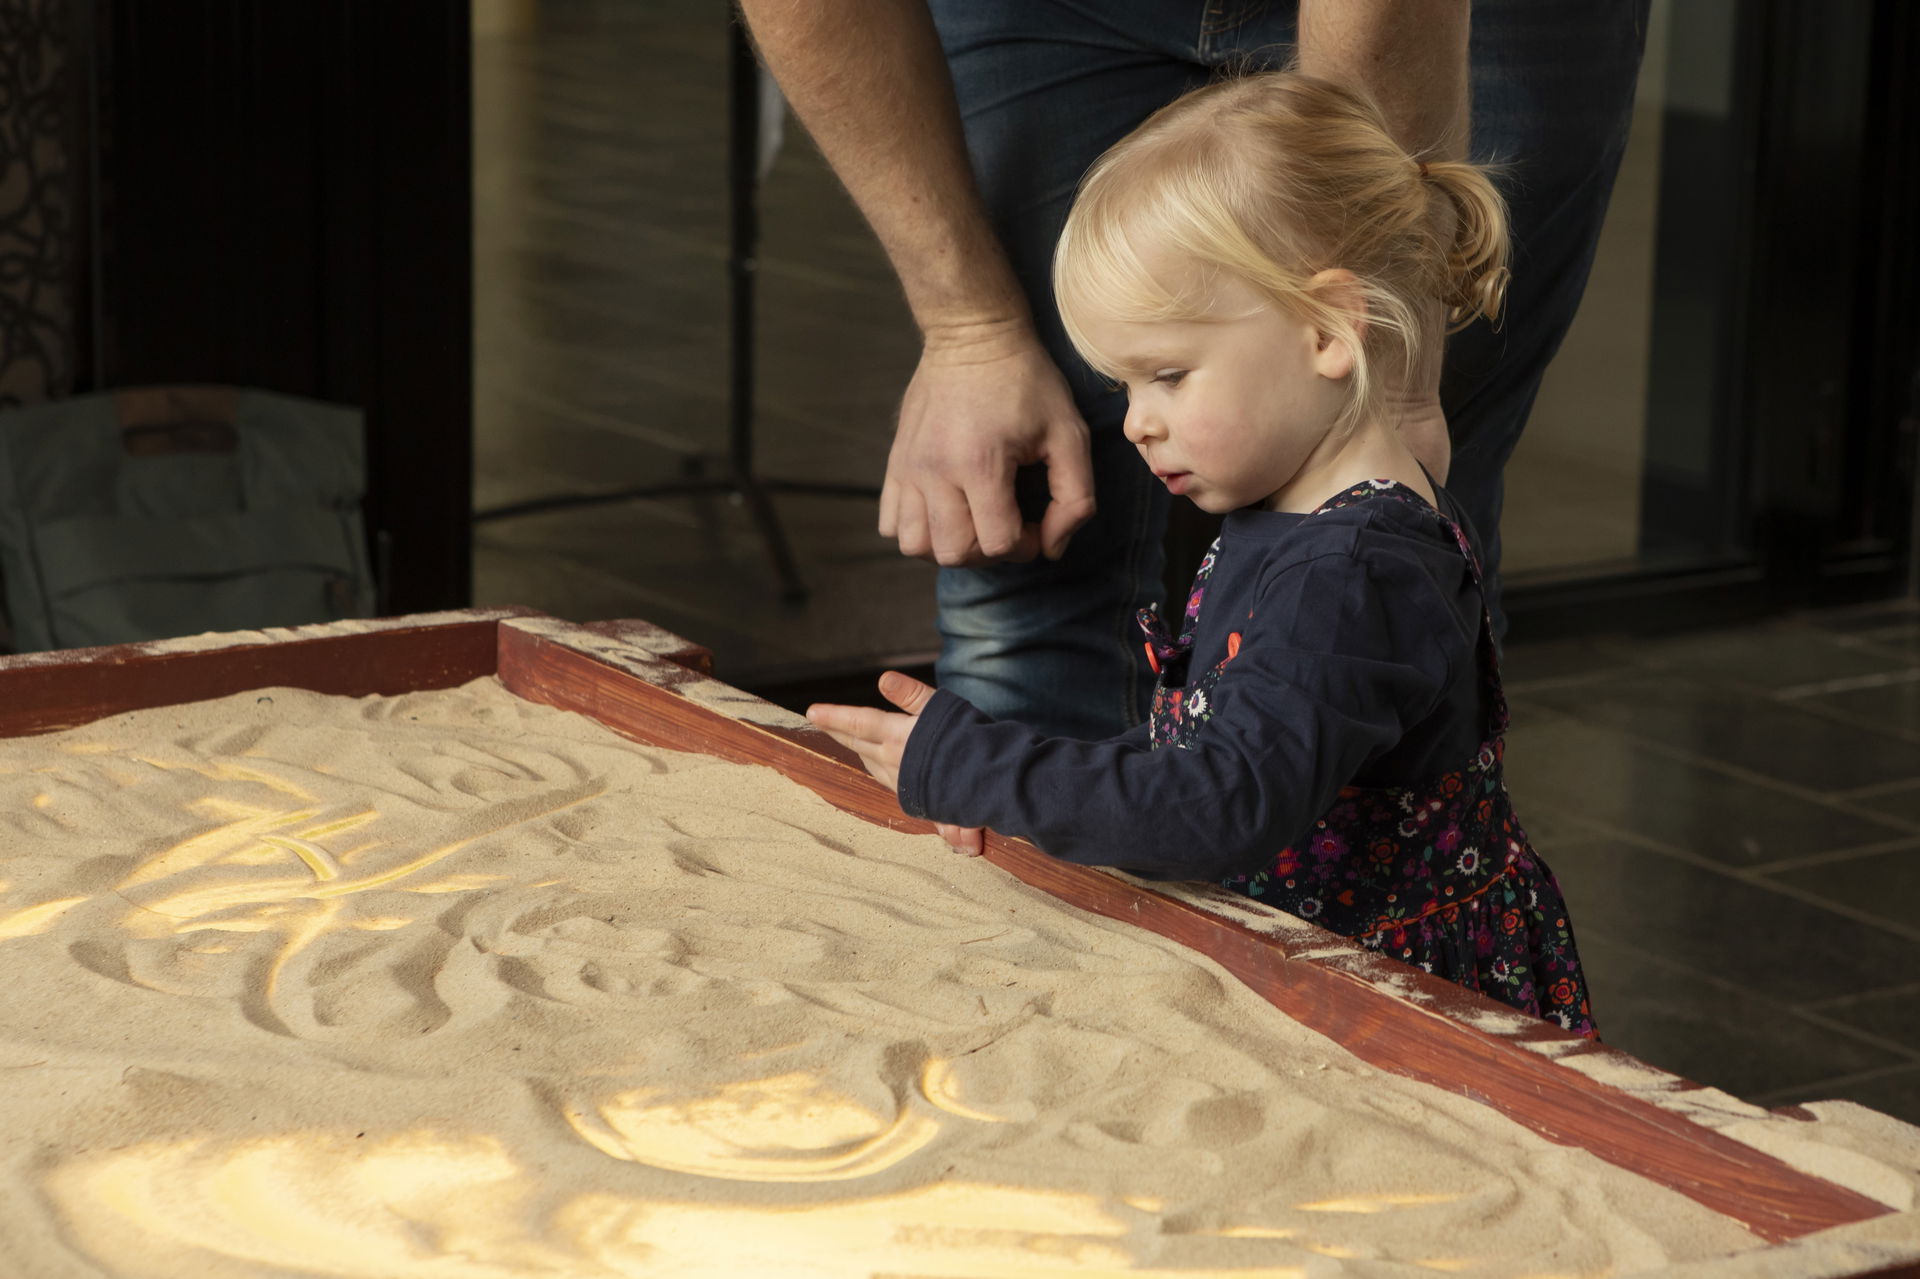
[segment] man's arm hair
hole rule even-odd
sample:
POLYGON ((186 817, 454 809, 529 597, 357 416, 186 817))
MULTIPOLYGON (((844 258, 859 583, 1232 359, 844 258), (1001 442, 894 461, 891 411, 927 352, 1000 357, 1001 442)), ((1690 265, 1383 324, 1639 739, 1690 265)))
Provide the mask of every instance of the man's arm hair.
MULTIPOLYGON (((1380 105, 1393 138, 1414 157, 1424 160, 1466 159, 1470 132, 1470 0, 1301 0, 1299 12, 1299 65, 1303 72, 1361 88, 1380 105)), ((1395 367, 1390 376, 1389 398, 1403 441, 1428 470, 1444 483, 1450 470, 1451 449, 1439 399, 1446 311, 1437 300, 1429 304, 1418 367, 1404 374, 1395 367)), ((1451 217, 1450 209, 1435 214, 1451 217)))
POLYGON ((1361 87, 1380 105, 1394 139, 1418 159, 1461 159, 1466 157, 1469 132, 1469 56, 1470 0, 1301 0, 1299 12, 1299 58, 1302 72, 1361 87))
POLYGON ((741 0, 741 8, 761 55, 798 116, 876 233, 899 277, 916 319, 925 333, 1030 324, 1028 307, 995 236, 973 181, 949 71, 925 0, 741 0))

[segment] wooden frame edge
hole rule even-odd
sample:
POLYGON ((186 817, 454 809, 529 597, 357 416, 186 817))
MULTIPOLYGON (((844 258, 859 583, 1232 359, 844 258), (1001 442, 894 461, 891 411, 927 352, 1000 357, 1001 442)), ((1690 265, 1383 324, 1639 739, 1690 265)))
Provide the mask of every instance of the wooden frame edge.
MULTIPOLYGON (((1737 1221, 1773 1244, 1893 1212, 1866 1195, 1804 1173, 1697 1120, 1702 1116, 1593 1078, 1576 1068, 1580 1057, 1627 1066, 1677 1094, 1712 1092, 1514 1012, 1504 1005, 1362 950, 1345 939, 1228 893, 1186 892, 1048 858, 1031 844, 995 835, 985 855, 1008 873, 1070 905, 1139 925, 1209 956, 1275 1006, 1380 1068, 1478 1100, 1549 1140, 1582 1148, 1737 1221)), ((588 633, 548 619, 505 619, 500 626, 499 678, 516 696, 588 715, 632 740, 772 767, 846 811, 899 831, 931 832, 931 824, 901 815, 893 796, 864 773, 851 753, 791 713, 611 635, 588 633)), ((1771 1117, 1767 1112, 1732 1102, 1737 1118, 1771 1117)))
MULTIPOLYGON (((997 866, 1067 904, 1138 924, 1208 955, 1273 1004, 1378 1067, 1471 1097, 1555 1142, 1579 1146, 1738 1221, 1769 1242, 1796 1240, 1828 1227, 1878 1218, 1894 1211, 1873 1199, 1802 1172, 1716 1130, 1737 1122, 1798 1123, 1597 1046, 1221 889, 1143 882, 1120 873, 1058 863, 1021 841, 993 836, 986 854, 997 866)), ((38 734, 134 709, 182 703, 277 684, 352 696, 449 687, 492 673, 517 696, 586 714, 629 738, 777 769, 848 812, 895 829, 924 833, 932 827, 901 815, 893 796, 864 774, 853 756, 796 715, 711 678, 708 651, 647 622, 622 621, 575 625, 527 609, 452 612, 0 658, 0 736, 38 734)), ((1822 1269, 1820 1274, 1920 1275, 1920 1246, 1907 1258, 1903 1246, 1872 1271, 1822 1269)))
POLYGON ((0 657, 0 736, 17 736, 75 727, 114 713, 219 697, 251 688, 284 685, 348 696, 450 687, 493 673, 497 646, 496 629, 501 620, 544 616, 527 609, 501 607, 206 635, 105 647, 34 652, 0 657))

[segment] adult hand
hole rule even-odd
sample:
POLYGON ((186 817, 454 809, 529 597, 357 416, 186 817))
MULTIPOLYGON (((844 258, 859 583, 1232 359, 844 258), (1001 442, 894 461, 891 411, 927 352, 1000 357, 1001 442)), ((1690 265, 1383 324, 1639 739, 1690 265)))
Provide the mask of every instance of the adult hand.
POLYGON ((1073 534, 1095 511, 1088 434, 1063 377, 1024 322, 965 326, 929 331, 922 357, 905 394, 880 501, 879 533, 898 542, 901 553, 951 566, 1030 560, 1038 553, 1057 560, 1073 534), (1024 523, 1015 500, 1014 475, 1019 465, 1044 464, 1052 499, 1038 524, 1024 523))
MULTIPOLYGON (((806 711, 807 719, 860 756, 863 765, 874 778, 897 793, 899 766, 917 717, 935 691, 931 686, 896 671, 887 671, 880 677, 879 690, 903 713, 891 713, 879 709, 830 704, 813 704, 806 711)), ((956 852, 978 856, 984 849, 984 830, 976 827, 963 827, 940 823, 937 830, 956 852)))
POLYGON ((975 184, 950 71, 926 0, 740 0, 757 47, 795 110, 875 231, 925 337, 922 358, 905 397, 881 499, 879 529, 907 554, 951 565, 1061 555, 1070 536, 1093 512, 1087 433, 1063 381, 1035 337, 1027 303, 975 184), (1053 501, 1037 524, 1024 526, 1014 496, 1014 470, 1031 462, 1046 465, 1053 501))

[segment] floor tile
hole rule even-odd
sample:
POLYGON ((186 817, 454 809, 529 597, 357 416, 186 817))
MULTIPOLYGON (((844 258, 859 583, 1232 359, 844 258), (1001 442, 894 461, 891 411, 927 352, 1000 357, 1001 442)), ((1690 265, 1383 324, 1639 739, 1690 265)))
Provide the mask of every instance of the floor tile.
POLYGON ((648 617, 656 598, 630 582, 590 571, 566 559, 477 543, 473 557, 476 605, 518 604, 573 621, 593 621, 632 617, 648 617))
POLYGON ((1908 620, 1888 625, 1879 625, 1846 634, 1845 642, 1865 649, 1904 656, 1910 660, 1920 660, 1920 620, 1908 620))
POLYGON ((1708 758, 1794 785, 1824 790, 1840 790, 1908 778, 1920 779, 1920 744, 1838 723, 1787 704, 1673 675, 1625 675, 1565 688, 1543 689, 1529 696, 1544 705, 1700 757, 1708 758))
MULTIPOLYGON (((1535 804, 1570 816, 1604 824, 1738 868, 1901 837, 1908 832, 1892 824, 1805 799, 1766 784, 1721 773, 1704 764, 1677 761, 1619 733, 1551 713, 1529 714, 1530 704, 1516 699, 1506 758, 1507 777, 1522 823, 1530 822, 1535 804)), ((1541 845, 1551 861, 1551 845, 1541 845)))
POLYGON ((1832 1099, 1852 1101, 1910 1124, 1920 1125, 1920 1065, 1862 1081, 1811 1084, 1766 1096, 1760 1104, 1777 1106, 1832 1099))
POLYGON ((1537 850, 1550 858, 1553 850, 1565 844, 1576 842, 1587 842, 1609 838, 1609 831, 1601 825, 1548 803, 1539 802, 1539 794, 1529 791, 1530 799, 1524 803, 1517 803, 1517 811, 1528 837, 1537 850))
POLYGON ((1868 728, 1920 739, 1920 681, 1907 681, 1854 689, 1796 699, 1796 704, 1838 715, 1868 728))
POLYGON ((1850 800, 1850 804, 1905 821, 1920 823, 1920 783, 1911 786, 1850 800))
POLYGON ((1899 1063, 1901 1054, 1827 1029, 1798 1016, 1782 1004, 1650 956, 1607 935, 1588 932, 1578 936, 1583 968, 1588 978, 1595 1016, 1605 1042, 1650 1064, 1741 1097, 1805 1085, 1824 1079, 1899 1063))
POLYGON ((1792 621, 1645 642, 1638 648, 1642 662, 1712 683, 1750 686, 1767 690, 1882 674, 1904 669, 1911 664, 1899 657, 1850 647, 1838 636, 1792 621))
POLYGON ((1920 601, 1901 599, 1800 614, 1798 620, 1817 628, 1843 634, 1857 634, 1906 627, 1920 627, 1920 601))
POLYGON ((1631 648, 1625 645, 1587 639, 1509 645, 1505 653, 1501 675, 1508 692, 1520 692, 1540 683, 1562 683, 1631 670, 1635 664, 1631 648))
POLYGON ((675 480, 681 475, 683 462, 700 442, 696 437, 652 438, 606 425, 605 420, 518 398, 509 410, 522 428, 509 432, 475 432, 475 501, 477 509, 553 494, 580 493, 675 480), (523 429, 537 423, 540 430, 523 429))
MULTIPOLYGON (((1888 921, 1892 926, 1920 933, 1920 845, 1864 854, 1837 861, 1769 874, 1767 878, 1888 921)), ((1920 980, 1920 966, 1903 973, 1888 973, 1886 985, 1907 980, 1920 980)))
POLYGON ((1795 1004, 1856 994, 1903 981, 1920 970, 1920 941, 1828 910, 1769 887, 1617 841, 1569 844, 1548 856, 1571 910, 1577 938, 1582 927, 1633 947, 1657 959, 1722 976, 1748 990, 1780 1003, 1795 1004))
POLYGON ((790 681, 832 671, 924 660, 939 647, 932 606, 934 566, 894 554, 875 536, 859 503, 796 495, 776 501, 810 594, 799 607, 784 601, 763 541, 746 510, 719 499, 687 499, 592 507, 483 525, 476 541, 476 600, 485 604, 523 603, 578 620, 590 620, 588 610, 617 604, 623 616, 641 616, 710 647, 720 677, 746 687, 790 681), (573 582, 608 584, 579 611, 547 603, 573 582))
POLYGON ((1820 1017, 1902 1045, 1920 1054, 1920 986, 1911 986, 1814 1008, 1820 1017))

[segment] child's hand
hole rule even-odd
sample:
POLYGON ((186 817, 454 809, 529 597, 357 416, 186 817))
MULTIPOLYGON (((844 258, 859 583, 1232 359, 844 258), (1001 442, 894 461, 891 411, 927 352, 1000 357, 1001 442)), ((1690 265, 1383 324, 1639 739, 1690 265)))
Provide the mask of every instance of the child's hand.
MULTIPOLYGON (((880 782, 897 792, 899 767, 918 714, 935 692, 931 686, 896 671, 888 671, 879 679, 879 692, 904 713, 892 713, 872 708, 817 703, 808 708, 806 718, 860 756, 865 769, 880 782)), ((957 852, 978 856, 984 849, 983 829, 939 824, 939 832, 957 852)))
POLYGON ((893 713, 873 708, 828 704, 811 704, 806 713, 808 719, 858 755, 867 771, 881 783, 897 792, 899 767, 918 714, 935 692, 931 686, 896 671, 887 671, 879 678, 879 692, 904 713, 893 713))

